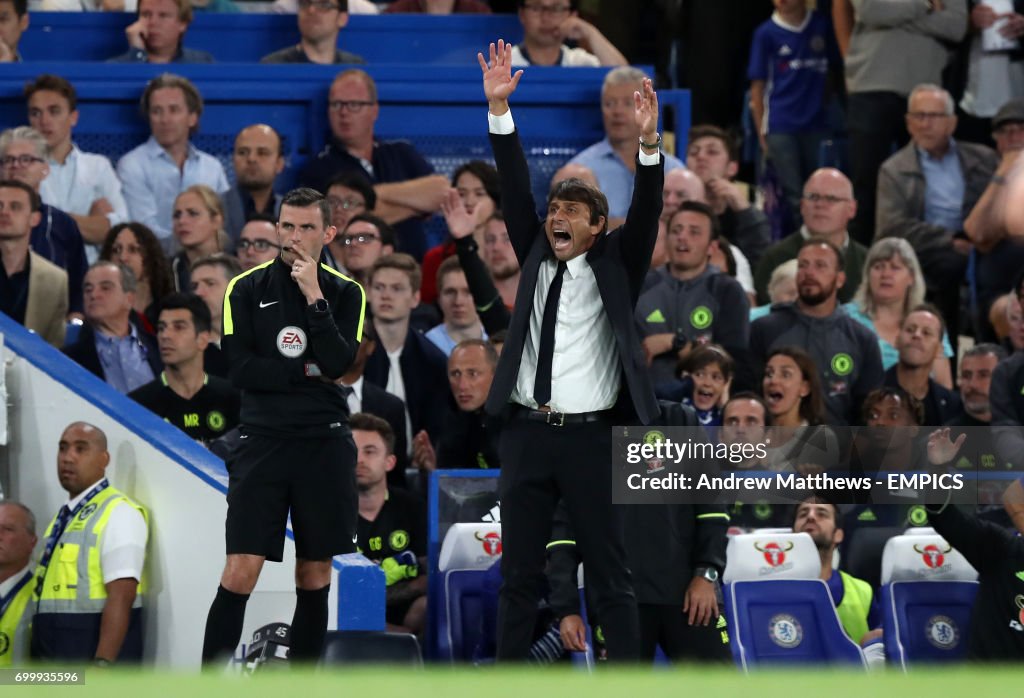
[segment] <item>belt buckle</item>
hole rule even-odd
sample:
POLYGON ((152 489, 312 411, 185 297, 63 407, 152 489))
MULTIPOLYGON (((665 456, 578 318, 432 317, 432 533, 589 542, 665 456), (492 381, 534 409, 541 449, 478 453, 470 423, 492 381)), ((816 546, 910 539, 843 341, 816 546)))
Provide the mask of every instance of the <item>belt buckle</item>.
POLYGON ((565 420, 565 413, 550 411, 547 414, 546 423, 553 426, 560 427, 564 426, 565 420), (553 415, 558 421, 552 421, 553 415))

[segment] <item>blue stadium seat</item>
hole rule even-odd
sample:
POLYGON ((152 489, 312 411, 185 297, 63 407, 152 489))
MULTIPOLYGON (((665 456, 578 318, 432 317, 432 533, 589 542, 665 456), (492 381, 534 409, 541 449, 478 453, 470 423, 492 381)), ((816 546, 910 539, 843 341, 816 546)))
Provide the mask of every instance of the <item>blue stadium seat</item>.
POLYGON ((445 661, 472 662, 483 631, 485 610, 484 605, 488 570, 498 559, 501 551, 500 524, 490 523, 455 523, 448 531, 442 544, 438 562, 438 573, 442 575, 441 606, 437 615, 437 625, 433 634, 437 657, 445 661))

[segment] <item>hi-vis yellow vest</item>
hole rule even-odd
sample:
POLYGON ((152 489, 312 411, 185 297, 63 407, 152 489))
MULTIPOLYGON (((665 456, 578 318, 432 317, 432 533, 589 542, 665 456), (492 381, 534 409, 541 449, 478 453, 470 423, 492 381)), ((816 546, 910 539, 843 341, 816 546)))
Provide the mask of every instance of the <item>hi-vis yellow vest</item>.
POLYGON ((35 575, 30 572, 26 575, 28 579, 14 596, 0 618, 0 667, 24 664, 28 658, 28 650, 30 643, 30 631, 35 605, 32 601, 35 585, 35 575))
MULTIPOLYGON (((70 521, 58 542, 46 569, 38 568, 37 575, 45 575, 40 593, 37 613, 76 614, 101 614, 107 598, 100 561, 101 541, 112 513, 117 506, 131 506, 137 509, 148 523, 148 515, 145 509, 114 488, 108 487, 94 496, 70 521)), ((145 573, 138 586, 133 608, 140 608, 146 586, 145 573)), ((45 539, 49 538, 57 516, 46 529, 45 539)))
POLYGON ((858 644, 862 637, 869 631, 868 624, 868 617, 873 593, 871 586, 866 582, 841 571, 839 572, 843 581, 844 592, 842 600, 836 610, 842 625, 849 638, 858 644))

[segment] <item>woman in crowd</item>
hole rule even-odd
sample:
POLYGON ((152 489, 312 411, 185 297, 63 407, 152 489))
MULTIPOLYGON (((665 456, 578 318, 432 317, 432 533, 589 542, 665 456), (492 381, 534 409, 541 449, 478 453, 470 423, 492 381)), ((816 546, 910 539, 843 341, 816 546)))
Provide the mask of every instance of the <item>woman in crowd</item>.
POLYGON ((221 251, 227 238, 224 228, 224 214, 220 198, 212 189, 204 185, 194 185, 179 194, 175 202, 173 213, 173 234, 183 250, 172 259, 171 265, 176 290, 180 292, 191 292, 191 264, 197 260, 221 251))
POLYGON ((158 238, 147 226, 137 222, 127 222, 112 227, 105 238, 100 254, 101 259, 117 262, 131 269, 137 280, 134 308, 139 317, 140 327, 154 335, 159 311, 159 301, 174 290, 169 265, 158 238))

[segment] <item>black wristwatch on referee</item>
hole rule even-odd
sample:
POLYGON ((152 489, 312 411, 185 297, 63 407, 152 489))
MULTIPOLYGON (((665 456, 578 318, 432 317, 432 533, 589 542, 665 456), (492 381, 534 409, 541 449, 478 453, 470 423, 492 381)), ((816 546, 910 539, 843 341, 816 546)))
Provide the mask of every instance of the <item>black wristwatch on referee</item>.
POLYGON ((313 303, 309 306, 314 313, 321 314, 325 314, 329 312, 329 306, 327 302, 324 298, 320 298, 313 303))
POLYGON ((712 583, 713 584, 718 582, 719 578, 718 570, 714 567, 708 566, 703 566, 695 568, 694 577, 700 577, 712 583))

